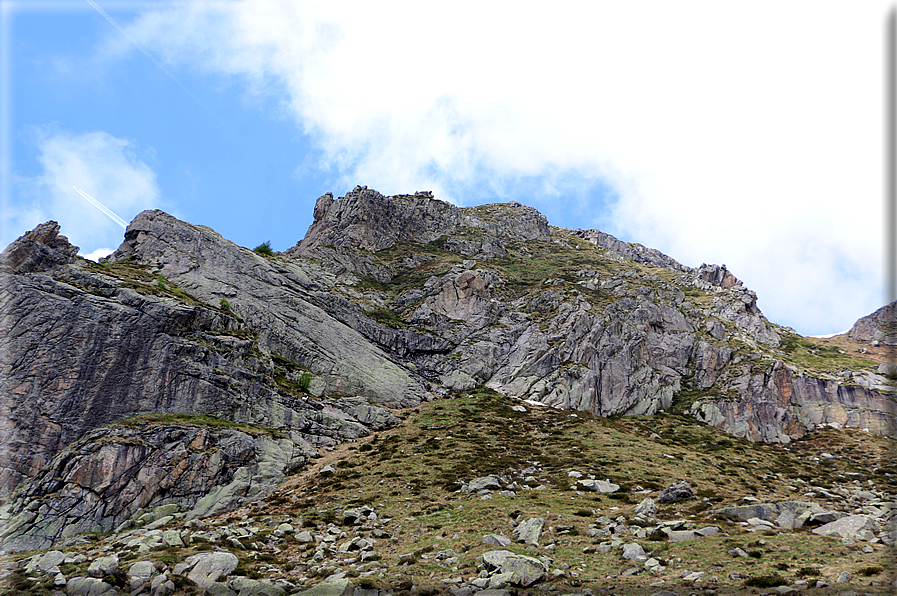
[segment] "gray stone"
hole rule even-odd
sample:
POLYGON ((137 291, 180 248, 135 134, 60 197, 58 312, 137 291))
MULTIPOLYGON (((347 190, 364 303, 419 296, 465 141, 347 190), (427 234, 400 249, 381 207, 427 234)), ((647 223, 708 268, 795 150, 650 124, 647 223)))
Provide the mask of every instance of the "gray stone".
POLYGON ((850 515, 819 527, 813 529, 812 532, 823 536, 830 536, 845 539, 868 541, 873 539, 877 530, 875 522, 872 518, 864 515, 850 515))
POLYGON ((530 543, 534 544, 538 543, 544 524, 544 518, 530 518, 523 521, 513 530, 512 535, 517 542, 530 543))
POLYGON ((482 554, 484 564, 487 569, 498 570, 499 573, 512 575, 511 584, 520 587, 528 587, 544 579, 548 570, 544 563, 534 558, 515 554, 506 550, 488 551, 482 554))
POLYGON ((623 547, 622 555, 624 559, 643 562, 648 559, 644 550, 638 543, 626 543, 623 547))
POLYGON ((99 579, 88 577, 75 577, 68 580, 66 584, 66 596, 118 596, 118 593, 113 586, 99 579))
POLYGON ((188 578, 200 587, 204 589, 222 577, 228 576, 237 566, 239 562, 237 557, 229 552, 219 552, 201 553, 188 557, 185 562, 189 567, 188 578))
POLYGON ((131 591, 137 590, 151 581, 153 575, 157 573, 154 563, 150 561, 140 561, 131 565, 127 573, 129 579, 131 591))
POLYGON ((501 535, 495 534, 487 534, 482 538, 482 543, 490 545, 504 547, 509 545, 513 542, 511 540, 501 535))
POLYGON ((691 487, 686 481, 679 481, 679 482, 672 484, 662 491, 658 497, 657 502, 662 504, 681 500, 695 498, 695 496, 691 487))
POLYGON ((31 559, 26 567, 26 573, 33 573, 38 570, 46 573, 55 567, 57 567, 65 561, 66 557, 61 551, 53 550, 40 555, 35 555, 31 559))
POLYGON ((327 581, 317 584, 306 590, 298 592, 296 596, 352 596, 354 591, 354 586, 349 579, 335 579, 337 580, 327 581))
POLYGON ((87 569, 87 572, 91 577, 100 578, 113 574, 118 570, 118 566, 119 560, 117 556, 113 555, 96 558, 87 569))
POLYGON ((620 486, 605 480, 584 479, 576 481, 576 487, 582 490, 604 493, 613 493, 620 489, 620 486))
POLYGON ((465 485, 464 492, 471 493, 475 493, 484 490, 499 490, 503 488, 501 481, 497 476, 491 475, 489 476, 475 478, 465 485))
POLYGON ((658 509, 657 505, 653 499, 646 497, 638 504, 636 506, 634 511, 636 515, 644 517, 652 517, 657 514, 658 509))

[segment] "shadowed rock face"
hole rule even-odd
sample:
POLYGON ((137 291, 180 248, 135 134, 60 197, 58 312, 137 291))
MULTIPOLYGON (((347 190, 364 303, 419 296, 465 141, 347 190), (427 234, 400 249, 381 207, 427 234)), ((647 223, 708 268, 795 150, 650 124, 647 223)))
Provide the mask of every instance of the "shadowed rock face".
POLYGON ((57 265, 75 262, 78 247, 71 245, 65 236, 59 236, 60 226, 56 221, 50 221, 38 226, 15 241, 0 254, 0 272, 7 273, 23 273, 45 271, 57 265))
POLYGON ((36 477, 22 487, 11 504, 0 513, 0 541, 6 549, 27 550, 49 547, 60 539, 81 532, 110 532, 144 509, 170 504, 190 518, 228 511, 262 497, 276 487, 290 471, 304 463, 316 451, 305 442, 227 429, 211 429, 173 424, 148 428, 106 428, 94 430, 52 459, 36 477), (35 498, 41 502, 39 507, 27 507, 35 498))

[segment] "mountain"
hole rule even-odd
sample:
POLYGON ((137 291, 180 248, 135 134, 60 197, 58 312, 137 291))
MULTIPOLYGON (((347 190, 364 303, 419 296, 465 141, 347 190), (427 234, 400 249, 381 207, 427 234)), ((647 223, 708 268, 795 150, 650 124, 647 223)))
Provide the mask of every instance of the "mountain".
MULTIPOLYGON (((491 450, 501 445, 507 456, 432 465, 459 494, 520 492, 528 476, 553 490, 566 483, 558 473, 582 468, 577 494, 599 491, 593 441, 578 444, 584 458, 553 454, 551 424, 569 427, 574 413, 593 434, 618 436, 603 448, 616 453, 614 465, 646 455, 663 459, 664 432, 702 439, 697 443, 672 441, 680 447, 736 445, 760 458, 779 449, 768 465, 796 471, 800 465, 790 454, 825 437, 826 444, 887 445, 894 427, 893 304, 861 319, 849 334, 828 339, 805 338, 764 318, 751 291, 723 266, 686 267, 658 251, 595 231, 551 227, 543 215, 517 202, 460 208, 433 198, 430 192, 388 197, 364 186, 338 199, 324 194, 315 205, 313 223, 302 241, 283 253, 241 248, 207 227, 183 222, 161 211, 145 211, 131 221, 119 250, 99 264, 80 259, 55 222, 44 223, 11 244, 0 256, 4 334, 0 341, 0 492, 6 495, 0 514, 4 550, 20 551, 65 544, 80 532, 127 534, 165 520, 188 534, 215 516, 292 500, 282 484, 357 444, 382 453, 376 442, 418 428, 408 452, 429 448, 478 419, 492 429, 480 437, 491 450), (641 433, 656 435, 657 449, 639 439, 630 449, 615 449, 641 433), (524 444, 496 428, 505 424, 522 426, 524 444)), ((650 493, 679 478, 645 475, 638 490, 618 472, 611 485, 650 493)), ((858 475, 890 483, 893 472, 873 457, 858 475)), ((804 525, 828 503, 788 508, 804 525)), ((889 506, 871 517, 875 529, 887 525, 889 506)), ((345 501, 339 482, 330 482, 329 498, 345 501)), ((773 514, 757 509, 756 519, 785 515, 776 503, 773 514)))

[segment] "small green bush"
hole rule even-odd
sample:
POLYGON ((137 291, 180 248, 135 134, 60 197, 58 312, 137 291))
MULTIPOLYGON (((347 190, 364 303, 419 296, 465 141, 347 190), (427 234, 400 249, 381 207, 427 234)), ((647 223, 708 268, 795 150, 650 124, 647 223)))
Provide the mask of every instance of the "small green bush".
POLYGON ((749 587, 766 588, 771 588, 787 584, 789 582, 777 574, 772 575, 758 576, 748 578, 745 582, 745 586, 749 587))
POLYGON ((304 392, 308 392, 310 384, 312 378, 311 374, 307 372, 303 372, 300 377, 298 382, 299 386, 304 392))
POLYGON ((253 251, 255 253, 267 256, 273 256, 274 252, 271 247, 270 241, 266 241, 254 248, 253 251))
POLYGON ((857 570, 856 574, 867 577, 874 576, 880 574, 884 569, 880 566, 869 566, 857 570))
POLYGON ((231 310, 231 306, 229 302, 226 298, 222 297, 220 301, 220 306, 221 310, 222 310, 230 312, 231 310))

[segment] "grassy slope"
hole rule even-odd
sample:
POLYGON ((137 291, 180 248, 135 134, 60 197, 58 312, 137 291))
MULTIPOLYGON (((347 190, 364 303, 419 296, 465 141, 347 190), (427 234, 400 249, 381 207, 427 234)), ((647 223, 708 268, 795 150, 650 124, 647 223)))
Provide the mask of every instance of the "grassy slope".
MULTIPOLYGON (((861 580, 886 582, 891 552, 878 543, 872 553, 811 534, 808 530, 748 532, 740 525, 712 516, 712 508, 738 503, 743 496, 753 496, 765 502, 799 498, 813 486, 874 482, 880 490, 892 482, 897 469, 890 464, 891 440, 854 431, 823 431, 785 447, 742 441, 682 417, 668 416, 601 419, 530 406, 527 413, 513 412, 511 401, 485 390, 420 406, 400 427, 360 442, 343 447, 337 475, 326 479, 308 473, 285 485, 268 505, 250 513, 259 520, 274 514, 301 517, 308 528, 339 518, 339 510, 363 504, 373 505, 380 517, 393 519, 385 527, 396 541, 376 546, 389 577, 365 581, 388 589, 408 582, 423 585, 451 576, 476 577, 475 556, 494 548, 481 544, 482 535, 493 531, 511 537, 511 518, 545 517, 547 530, 535 552, 517 544, 509 549, 526 554, 549 554, 554 560, 552 569, 564 568, 564 577, 550 583, 570 588, 614 586, 625 594, 635 593, 662 578, 667 586, 690 587, 678 579, 683 569, 700 570, 720 580, 698 584, 741 593, 745 580, 728 578, 737 573, 753 577, 777 574, 785 579, 835 580, 842 570, 855 574, 870 567, 883 569, 861 580), (615 550, 608 554, 590 552, 603 538, 587 537, 588 526, 600 515, 633 517, 633 507, 644 496, 629 492, 639 486, 655 491, 684 478, 698 491, 699 499, 661 506, 659 519, 685 519, 723 527, 719 535, 684 543, 639 541, 647 551, 671 564, 662 575, 619 576, 629 565, 615 550), (542 469, 533 475, 546 490, 518 490, 515 496, 486 498, 456 492, 453 483, 492 473, 506 473, 524 484, 518 472, 531 465, 542 469), (571 490, 570 469, 624 485, 620 494, 602 495, 571 490), (454 572, 422 554, 450 548, 460 555, 459 569, 454 572), (417 552, 416 562, 402 568, 397 561, 399 555, 417 552), (737 546, 754 554, 739 560, 726 553, 737 546), (813 460, 822 450, 834 454, 834 459, 813 460), (573 527, 561 533, 547 529, 561 525, 573 527), (557 547, 552 553, 543 549, 552 540, 557 547)), ((278 554, 276 558, 302 574, 311 552, 296 545, 278 554)), ((326 569, 326 573, 353 568, 345 565, 326 569)))

